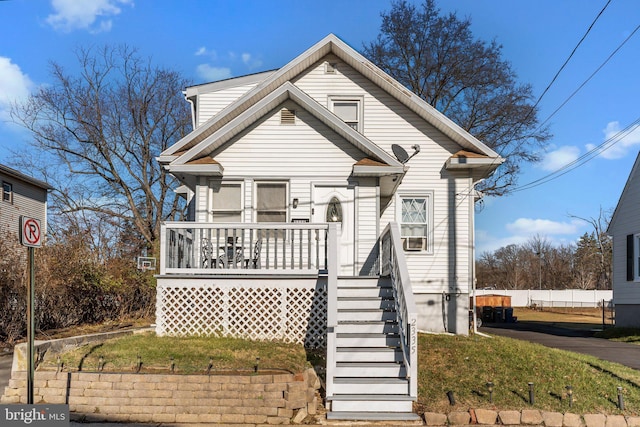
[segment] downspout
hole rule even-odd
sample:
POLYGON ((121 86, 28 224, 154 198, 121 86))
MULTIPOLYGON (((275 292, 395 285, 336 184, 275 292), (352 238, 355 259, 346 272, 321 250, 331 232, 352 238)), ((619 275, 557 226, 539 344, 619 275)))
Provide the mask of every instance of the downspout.
POLYGON ((194 131, 196 128, 196 106, 192 97, 187 97, 187 92, 183 90, 183 94, 185 97, 185 99, 190 105, 191 112, 192 128, 194 131))
POLYGON ((470 231, 469 235, 470 241, 470 277, 472 292, 472 301, 471 305, 472 313, 473 333, 478 334, 477 325, 476 298, 476 288, 477 282, 476 278, 475 257, 475 190, 476 186, 484 181, 483 178, 472 184, 471 191, 472 202, 470 203, 469 226, 470 231))

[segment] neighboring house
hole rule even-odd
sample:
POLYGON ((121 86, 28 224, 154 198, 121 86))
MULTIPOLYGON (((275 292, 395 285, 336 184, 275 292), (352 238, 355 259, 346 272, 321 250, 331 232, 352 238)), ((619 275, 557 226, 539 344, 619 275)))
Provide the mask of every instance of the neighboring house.
POLYGON ((615 325, 619 327, 640 327, 640 152, 636 159, 612 217, 607 231, 613 240, 613 300, 615 308, 615 325))
POLYGON ((0 164, 0 182, 2 186, 2 197, 0 201, 0 238, 9 240, 17 245, 20 241, 20 217, 24 216, 36 219, 40 221, 42 237, 46 235, 47 191, 52 188, 46 183, 28 176, 11 168, 0 164))
POLYGON ((330 418, 349 418, 355 411, 396 413, 392 417, 411 412, 411 400, 417 396, 416 330, 467 334, 469 326, 469 298, 474 282, 474 202, 478 194, 474 186, 498 167, 504 159, 404 87, 334 35, 328 36, 280 69, 186 88, 186 97, 192 106, 194 131, 160 154, 159 162, 183 184, 178 190, 188 199, 190 222, 170 222, 163 226, 157 305, 157 333, 171 335, 218 333, 262 339, 281 339, 327 348, 327 399, 331 404, 330 418))

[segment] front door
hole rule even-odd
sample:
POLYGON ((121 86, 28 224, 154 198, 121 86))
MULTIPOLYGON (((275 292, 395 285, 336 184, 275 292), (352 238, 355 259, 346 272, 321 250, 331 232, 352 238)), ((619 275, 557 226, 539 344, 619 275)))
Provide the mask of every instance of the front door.
POLYGON ((339 260, 340 268, 339 275, 351 276, 355 275, 355 192, 354 188, 345 186, 321 185, 314 185, 313 204, 313 222, 319 223, 330 222, 335 222, 341 225, 338 238, 339 244, 339 260))

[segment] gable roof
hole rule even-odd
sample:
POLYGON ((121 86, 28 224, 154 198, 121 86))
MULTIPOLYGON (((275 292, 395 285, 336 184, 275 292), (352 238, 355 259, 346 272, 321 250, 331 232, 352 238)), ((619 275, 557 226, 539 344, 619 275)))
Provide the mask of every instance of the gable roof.
POLYGON ((50 185, 43 181, 33 178, 18 171, 7 166, 0 164, 0 173, 4 174, 13 178, 17 179, 35 186, 47 191, 54 189, 50 185))
MULTIPOLYGON (((162 153, 158 159, 161 163, 169 163, 178 159, 178 152, 188 150, 180 156, 180 163, 188 162, 203 149, 192 150, 215 133, 285 84, 292 86, 291 80, 328 54, 332 53, 386 91, 392 96, 444 134, 460 145, 463 149, 489 157, 496 167, 504 161, 497 153, 474 137, 426 102, 406 88, 333 34, 330 34, 280 69, 270 74, 259 84, 162 153)), ((288 92, 291 96, 293 92, 290 88, 288 92)))
POLYGON ((287 100, 291 100, 303 108, 343 138, 378 163, 377 165, 368 164, 368 169, 385 166, 385 173, 395 173, 400 174, 404 172, 404 166, 388 153, 348 125, 290 82, 285 83, 264 97, 213 133, 171 161, 168 167, 169 171, 187 171, 189 166, 196 164, 201 167, 202 165, 209 164, 217 171, 220 165, 216 162, 205 162, 197 160, 208 156, 235 136, 243 131, 269 112, 276 108, 287 100))
POLYGON ((629 175, 617 204, 607 228, 607 233, 612 234, 614 228, 619 216, 622 214, 618 213, 622 210, 622 205, 625 201, 627 197, 626 196, 634 182, 638 183, 635 185, 640 185, 640 175, 637 176, 640 172, 640 152, 639 152, 629 175), (636 181, 636 175, 638 178, 636 181))

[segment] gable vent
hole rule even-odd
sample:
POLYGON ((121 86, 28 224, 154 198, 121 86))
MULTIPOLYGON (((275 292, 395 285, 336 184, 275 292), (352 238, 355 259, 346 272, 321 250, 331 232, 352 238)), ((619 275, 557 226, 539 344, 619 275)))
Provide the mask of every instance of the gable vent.
POLYGON ((284 107, 281 111, 281 124, 284 125, 294 125, 295 123, 295 110, 291 110, 284 107))
POLYGON ((335 74, 336 72, 336 68, 337 64, 335 63, 326 62, 325 65, 325 74, 335 74))

